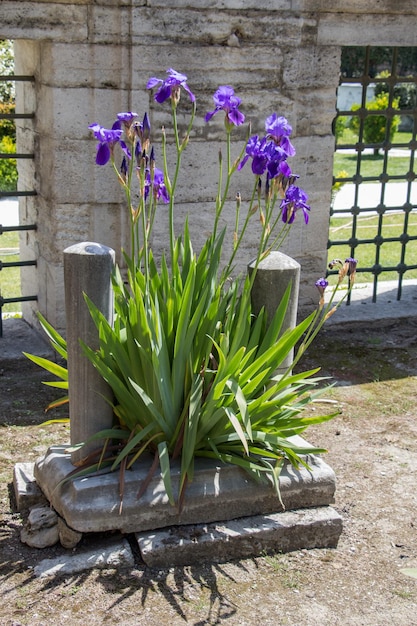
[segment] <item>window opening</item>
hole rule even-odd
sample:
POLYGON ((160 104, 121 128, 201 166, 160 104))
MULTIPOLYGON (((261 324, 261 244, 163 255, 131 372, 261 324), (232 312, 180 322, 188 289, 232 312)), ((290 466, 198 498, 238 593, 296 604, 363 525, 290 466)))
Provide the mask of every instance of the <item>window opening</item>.
POLYGON ((36 224, 19 224, 18 197, 32 196, 36 195, 36 190, 18 188, 18 165, 19 160, 34 159, 34 154, 16 152, 16 120, 34 119, 34 112, 16 113, 16 83, 32 83, 35 79, 31 76, 14 75, 13 43, 8 40, 0 40, 0 338, 3 333, 3 315, 20 314, 20 303, 26 301, 33 301, 37 299, 37 295, 28 295, 22 296, 20 290, 20 272, 22 267, 36 265, 36 259, 22 259, 20 253, 20 238, 22 231, 36 230, 36 224))
MULTIPOLYGON (((357 282, 373 283, 372 300, 376 301, 379 281, 397 279, 397 300, 401 298, 403 278, 417 278, 416 255, 411 253, 417 239, 417 189, 415 169, 417 122, 417 48, 359 47, 347 47, 342 49, 341 75, 337 99, 337 113, 334 123, 335 145, 333 189, 330 213, 329 258, 350 256, 359 259, 357 282)), ((328 270, 329 276, 337 272, 328 270)))

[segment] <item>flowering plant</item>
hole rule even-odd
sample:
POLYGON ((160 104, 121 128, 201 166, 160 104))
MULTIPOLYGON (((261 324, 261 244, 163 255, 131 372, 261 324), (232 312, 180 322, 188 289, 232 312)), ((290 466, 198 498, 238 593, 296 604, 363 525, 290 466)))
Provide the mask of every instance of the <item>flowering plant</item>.
MULTIPOLYGON (((192 480, 195 457, 207 457, 242 467, 258 479, 271 479, 279 495, 279 473, 283 463, 305 464, 304 454, 324 450, 295 442, 292 436, 302 432, 310 425, 330 419, 332 415, 305 417, 301 411, 317 396, 318 369, 293 374, 293 368, 334 307, 324 305, 325 278, 316 282, 321 298, 318 309, 293 329, 282 329, 290 294, 290 285, 269 325, 263 308, 256 317, 252 312, 251 291, 260 261, 283 243, 298 213, 308 222, 310 210, 306 193, 295 184, 298 177, 292 172, 287 160, 296 153, 290 138, 292 130, 286 118, 273 114, 266 119, 264 136, 250 136, 236 159, 232 160, 231 138, 235 127, 243 125, 246 117, 240 110, 241 102, 230 86, 221 86, 214 95, 215 108, 204 117, 208 124, 217 113, 224 113, 226 159, 219 157, 219 181, 213 213, 213 228, 198 254, 193 250, 187 219, 179 236, 174 229, 175 194, 182 155, 188 144, 196 112, 196 100, 183 75, 170 68, 167 79, 151 78, 146 87, 155 90, 155 102, 170 104, 176 157, 174 171, 168 167, 166 132, 162 129, 162 167, 157 167, 148 114, 140 122, 135 112, 121 112, 110 130, 94 122, 90 127, 97 141, 96 163, 100 166, 111 165, 126 197, 131 227, 130 249, 124 252, 128 276, 125 280, 117 267, 113 279, 115 318, 113 327, 86 296, 86 301, 99 332, 100 346, 96 351, 84 345, 85 353, 111 388, 114 396, 111 400, 117 421, 114 428, 96 434, 94 438, 105 442, 99 458, 88 462, 92 470, 107 465, 111 470, 128 468, 146 451, 153 455, 149 478, 159 465, 169 501, 182 503, 187 482, 192 480), (226 230, 220 228, 220 219, 230 192, 232 176, 249 161, 254 178, 253 194, 246 203, 237 193, 232 248, 229 259, 222 259, 226 230), (245 276, 233 276, 235 256, 255 215, 262 226, 252 272, 245 276), (169 252, 157 263, 150 243, 159 203, 167 205, 169 218, 169 252), (190 121, 181 139, 176 115, 183 89, 191 101, 190 121), (179 493, 174 495, 170 478, 170 463, 180 458, 181 474, 179 493), (276 371, 296 345, 300 344, 291 367, 278 377, 276 371)), ((355 260, 340 267, 340 282, 348 272, 353 277, 355 260)))

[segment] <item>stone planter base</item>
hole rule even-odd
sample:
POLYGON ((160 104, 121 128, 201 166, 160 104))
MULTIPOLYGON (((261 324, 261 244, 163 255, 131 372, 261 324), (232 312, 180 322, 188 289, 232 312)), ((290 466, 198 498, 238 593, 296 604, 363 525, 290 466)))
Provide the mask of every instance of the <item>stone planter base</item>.
MULTIPOLYGON (((143 560, 149 567, 165 567, 191 565, 203 562, 223 562, 234 559, 248 558, 268 553, 317 548, 336 548, 342 529, 342 517, 329 505, 334 501, 335 477, 333 470, 318 456, 310 455, 306 457, 310 470, 303 468, 297 471, 290 465, 284 467, 280 478, 281 494, 286 511, 269 484, 259 484, 239 468, 204 460, 197 460, 194 482, 189 485, 182 514, 167 501, 160 475, 156 473, 147 490, 141 498, 137 498, 138 489, 149 468, 149 462, 145 460, 126 473, 123 507, 120 514, 119 472, 76 479, 63 485, 59 484, 74 468, 64 446, 54 446, 34 464, 16 464, 14 472, 14 484, 18 509, 22 511, 48 502, 59 515, 58 522, 75 534, 111 531, 134 534, 143 560)), ((173 485, 178 485, 179 467, 173 465, 173 485)))
MULTIPOLYGON (((245 517, 278 513, 284 509, 270 483, 258 483, 240 468, 205 459, 197 459, 194 480, 188 485, 183 510, 179 513, 178 508, 169 504, 160 474, 156 472, 144 494, 139 500, 137 495, 142 481, 146 478, 150 464, 150 459, 144 459, 125 474, 123 504, 120 511, 119 472, 79 478, 61 485, 62 480, 75 469, 64 446, 52 446, 46 455, 35 463, 34 472, 35 480, 52 506, 71 528, 81 533, 119 530, 124 533, 140 532, 173 526, 218 522, 245 517)), ((306 459, 310 469, 301 468, 296 471, 289 463, 283 468, 280 479, 281 498, 286 511, 327 506, 333 502, 335 489, 335 476, 333 471, 319 456, 309 455, 306 459)), ((180 464, 172 464, 172 480, 174 495, 178 490, 180 464)))

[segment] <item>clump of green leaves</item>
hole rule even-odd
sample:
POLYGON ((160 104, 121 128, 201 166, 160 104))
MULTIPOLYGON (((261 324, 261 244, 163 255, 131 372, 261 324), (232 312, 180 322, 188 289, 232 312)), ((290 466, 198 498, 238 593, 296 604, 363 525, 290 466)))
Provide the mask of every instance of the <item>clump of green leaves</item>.
MULTIPOLYGON (((256 318, 252 315, 248 285, 239 293, 240 283, 235 280, 227 290, 220 288, 216 280, 220 259, 220 241, 212 251, 210 242, 195 258, 186 229, 183 242, 177 241, 178 262, 171 277, 164 263, 160 274, 152 261, 149 288, 141 271, 129 276, 130 297, 121 278, 115 282, 116 321, 113 328, 89 300, 90 311, 99 330, 100 350, 94 351, 85 346, 86 354, 112 389, 115 396, 114 411, 118 418, 117 435, 119 442, 123 433, 125 444, 111 466, 113 470, 123 463, 129 468, 145 450, 151 451, 160 466, 168 497, 174 502, 170 481, 170 459, 181 458, 180 501, 187 484, 193 477, 195 457, 209 457, 240 466, 259 479, 270 477, 278 490, 278 476, 283 460, 288 459, 298 467, 306 450, 291 441, 291 437, 302 432, 311 424, 330 419, 330 415, 307 418, 301 415, 303 409, 315 396, 310 393, 319 380, 314 377, 318 369, 295 375, 275 376, 276 370, 312 323, 315 313, 294 329, 280 334, 290 294, 288 290, 269 327, 263 310, 256 318)), ((106 436, 110 441, 114 433, 106 432, 106 436)), ((324 451, 308 447, 309 452, 324 451)))

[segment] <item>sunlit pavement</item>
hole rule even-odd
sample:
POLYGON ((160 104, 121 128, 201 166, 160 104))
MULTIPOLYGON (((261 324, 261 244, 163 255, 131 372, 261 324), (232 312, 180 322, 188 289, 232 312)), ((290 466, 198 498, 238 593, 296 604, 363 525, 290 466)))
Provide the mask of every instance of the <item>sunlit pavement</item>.
MULTIPOLYGON (((408 184, 404 182, 399 183, 390 183, 385 185, 384 194, 382 198, 382 183, 365 183, 360 185, 358 189, 358 197, 357 204, 361 209, 376 209, 380 204, 384 204, 388 208, 394 207, 400 210, 407 200, 408 184)), ((351 183, 345 183, 338 192, 334 200, 333 209, 337 211, 344 211, 344 214, 336 214, 332 217, 347 217, 351 215, 350 210, 355 203, 355 185, 351 183)), ((410 193, 410 203, 417 206, 417 183, 412 183, 410 193)), ((371 213, 367 210, 366 215, 371 213)))
POLYGON ((0 225, 9 227, 10 226, 15 226, 19 224, 18 207, 18 200, 15 198, 7 198, 3 199, 0 199, 0 225))

